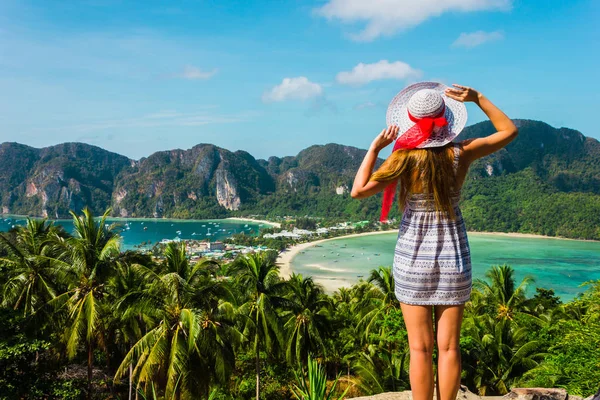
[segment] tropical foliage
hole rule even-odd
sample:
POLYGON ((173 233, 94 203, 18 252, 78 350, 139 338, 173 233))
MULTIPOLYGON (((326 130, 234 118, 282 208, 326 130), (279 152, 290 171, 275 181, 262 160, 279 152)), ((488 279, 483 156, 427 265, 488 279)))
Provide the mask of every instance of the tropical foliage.
MULTIPOLYGON (((119 398, 174 399, 327 399, 408 389, 409 354, 406 332, 400 308, 394 294, 393 274, 388 266, 371 271, 368 279, 329 295, 313 278, 297 275, 282 279, 274 251, 245 255, 226 265, 204 260, 193 262, 186 256, 184 244, 171 243, 157 256, 122 250, 115 228, 105 223, 106 215, 96 219, 88 209, 80 215, 72 214, 75 229, 72 235, 41 219, 0 235, 0 389, 0 399, 38 399, 119 398)), ((600 282, 590 282, 585 294, 565 304, 549 289, 538 288, 533 297, 526 288, 534 283, 529 277, 518 283, 510 266, 494 266, 488 272, 485 279, 475 282, 472 297, 466 308, 461 341, 463 384, 484 395, 502 395, 515 386, 566 387, 571 394, 586 396, 598 390, 597 372, 600 367, 600 282)))

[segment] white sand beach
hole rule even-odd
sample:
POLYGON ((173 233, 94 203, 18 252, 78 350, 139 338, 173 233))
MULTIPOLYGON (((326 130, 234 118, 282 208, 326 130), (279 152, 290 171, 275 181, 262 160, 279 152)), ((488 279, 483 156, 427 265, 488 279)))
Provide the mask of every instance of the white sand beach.
POLYGON ((269 225, 278 228, 282 227, 280 223, 263 220, 249 218, 235 217, 229 217, 224 219, 229 220, 233 220, 245 222, 249 222, 262 224, 269 225))

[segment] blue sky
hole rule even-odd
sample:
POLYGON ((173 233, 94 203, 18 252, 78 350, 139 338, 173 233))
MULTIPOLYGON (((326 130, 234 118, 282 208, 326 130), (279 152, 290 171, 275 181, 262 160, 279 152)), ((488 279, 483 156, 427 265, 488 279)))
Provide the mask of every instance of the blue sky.
MULTIPOLYGON (((54 1, 0 0, 0 142, 15 141, 39 147, 70 141, 88 142, 136 159, 162 149, 189 148, 198 143, 212 143, 231 150, 243 149, 258 157, 293 155, 309 145, 334 142, 365 148, 384 126, 386 106, 398 90, 417 80, 434 80, 471 86, 483 92, 511 117, 543 120, 554 126, 574 128, 589 136, 600 138, 600 130, 594 120, 600 106, 598 66, 600 59, 600 2, 593 0, 275 0, 120 1, 116 0, 54 1)), ((484 115, 470 104, 469 124, 483 120, 484 115)))

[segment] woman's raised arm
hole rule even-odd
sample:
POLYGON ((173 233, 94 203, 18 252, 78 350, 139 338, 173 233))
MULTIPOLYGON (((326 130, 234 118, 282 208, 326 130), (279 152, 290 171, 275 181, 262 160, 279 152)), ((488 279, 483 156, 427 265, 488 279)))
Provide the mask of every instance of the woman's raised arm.
POLYGON ((384 190, 384 188, 390 184, 390 182, 385 182, 369 181, 379 154, 380 150, 392 143, 397 138, 399 128, 396 126, 391 126, 384 130, 375 138, 366 154, 356 175, 351 193, 352 198, 366 198, 384 190))
POLYGON ((488 117, 494 126, 497 132, 486 137, 463 141, 463 149, 462 158, 466 159, 469 164, 479 158, 486 156, 495 152, 506 146, 509 143, 518 135, 518 130, 514 123, 504 113, 482 94, 471 88, 455 84, 453 88, 446 89, 446 95, 451 98, 459 101, 466 102, 471 101, 478 105, 481 109, 488 117))

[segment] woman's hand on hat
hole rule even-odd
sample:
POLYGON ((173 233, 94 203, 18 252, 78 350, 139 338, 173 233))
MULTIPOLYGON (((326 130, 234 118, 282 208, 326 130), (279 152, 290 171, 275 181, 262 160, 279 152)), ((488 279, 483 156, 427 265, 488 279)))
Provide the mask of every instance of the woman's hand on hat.
POLYGON ((456 84, 453 84, 453 87, 448 87, 445 91, 445 95, 455 100, 462 102, 473 102, 477 103, 480 96, 479 92, 472 88, 456 84))
POLYGON ((396 140, 398 136, 399 127, 395 125, 384 129, 381 132, 373 141, 371 145, 371 149, 378 152, 396 140))

